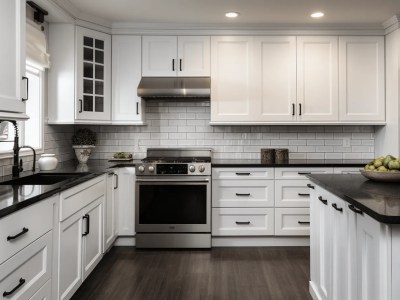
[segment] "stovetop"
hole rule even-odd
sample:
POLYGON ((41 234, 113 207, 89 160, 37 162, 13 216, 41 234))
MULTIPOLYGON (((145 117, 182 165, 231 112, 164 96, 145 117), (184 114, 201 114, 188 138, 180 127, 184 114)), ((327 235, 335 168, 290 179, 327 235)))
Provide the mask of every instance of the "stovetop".
POLYGON ((143 163, 151 163, 155 164, 160 163, 211 163, 211 157, 147 157, 143 159, 142 160, 143 163))

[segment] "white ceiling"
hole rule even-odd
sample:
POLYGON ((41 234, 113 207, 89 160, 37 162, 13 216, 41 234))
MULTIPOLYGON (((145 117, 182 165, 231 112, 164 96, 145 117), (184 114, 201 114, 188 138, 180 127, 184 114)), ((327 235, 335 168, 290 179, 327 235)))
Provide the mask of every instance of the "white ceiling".
POLYGON ((400 0, 67 0, 80 12, 111 22, 160 23, 217 24, 306 24, 380 24, 395 15, 400 13, 400 0), (325 17, 317 20, 309 18, 311 13, 319 10, 325 12, 325 17), (241 15, 236 19, 228 19, 224 17, 224 13, 230 11, 237 11, 241 15))

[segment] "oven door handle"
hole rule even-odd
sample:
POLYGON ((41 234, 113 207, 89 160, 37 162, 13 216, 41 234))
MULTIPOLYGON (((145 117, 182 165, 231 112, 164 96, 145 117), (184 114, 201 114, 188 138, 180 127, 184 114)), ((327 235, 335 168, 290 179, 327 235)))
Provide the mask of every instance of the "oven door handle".
POLYGON ((136 182, 208 182, 211 180, 207 178, 199 179, 186 179, 182 178, 176 179, 144 179, 136 178, 136 182))

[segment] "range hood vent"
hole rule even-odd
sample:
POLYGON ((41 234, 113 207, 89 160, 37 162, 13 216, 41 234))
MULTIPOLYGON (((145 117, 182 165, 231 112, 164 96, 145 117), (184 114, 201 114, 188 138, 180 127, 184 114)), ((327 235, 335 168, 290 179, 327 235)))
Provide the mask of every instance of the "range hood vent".
POLYGON ((211 82, 210 77, 142 77, 137 90, 137 95, 144 99, 155 99, 160 98, 174 100, 178 98, 184 100, 196 100, 194 99, 206 100, 210 100, 210 90, 211 82))

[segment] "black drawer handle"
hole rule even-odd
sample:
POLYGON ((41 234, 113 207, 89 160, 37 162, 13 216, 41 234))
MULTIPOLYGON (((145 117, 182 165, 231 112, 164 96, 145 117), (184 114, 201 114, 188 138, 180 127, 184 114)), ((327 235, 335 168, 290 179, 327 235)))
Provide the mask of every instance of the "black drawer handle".
POLYGON ((310 221, 298 221, 298 224, 302 225, 305 224, 310 224, 310 221))
POLYGON ((338 208, 336 203, 333 203, 332 206, 335 210, 342 212, 343 212, 343 208, 338 208))
POLYGON ((315 186, 311 185, 312 184, 307 184, 307 186, 308 188, 315 189, 315 186))
POLYGON ((179 68, 181 72, 182 70, 182 59, 180 59, 179 62, 179 68))
POLYGON ((310 172, 298 172, 298 175, 309 175, 313 173, 310 172))
POLYGON ((114 174, 114 175, 116 179, 115 183, 117 184, 115 186, 114 189, 118 189, 119 183, 119 178, 118 174, 114 174))
POLYGON ((249 173, 237 172, 236 175, 241 176, 248 176, 252 173, 249 173))
POLYGON ((310 194, 308 193, 298 193, 298 196, 310 196, 310 194))
POLYGON ((236 193, 236 196, 250 196, 250 193, 236 193))
POLYGON ((248 225, 252 222, 248 221, 236 221, 235 223, 238 225, 248 225))
POLYGON ((292 103, 292 116, 295 116, 295 105, 296 104, 292 103))
POLYGON ((89 234, 90 232, 90 216, 89 214, 85 214, 82 218, 84 219, 82 220, 86 220, 86 232, 81 235, 84 236, 85 236, 89 234))
POLYGON ((16 235, 12 236, 7 236, 7 241, 13 240, 25 234, 29 231, 29 229, 25 227, 23 227, 22 231, 16 235))
POLYGON ((81 99, 79 99, 80 107, 80 111, 79 109, 78 113, 82 113, 83 111, 83 100, 81 99))
POLYGON ((172 59, 172 71, 175 71, 175 59, 172 59))
POLYGON ((327 200, 322 198, 322 196, 319 196, 318 198, 323 204, 327 205, 328 200, 327 202, 327 200))
POLYGON ((11 295, 21 287, 26 281, 25 279, 21 278, 20 279, 18 285, 11 290, 10 292, 4 291, 3 293, 3 297, 6 297, 11 295))
POLYGON ((27 84, 26 82, 26 93, 27 97, 25 98, 21 97, 23 98, 21 99, 23 102, 28 100, 29 98, 29 78, 25 76, 24 77, 23 75, 22 80, 26 80, 27 84))
POLYGON ((299 107, 299 116, 303 115, 302 114, 302 105, 300 102, 299 107))
POLYGON ((363 212, 362 211, 356 208, 352 205, 348 205, 349 209, 358 214, 361 214, 362 216, 363 212))

